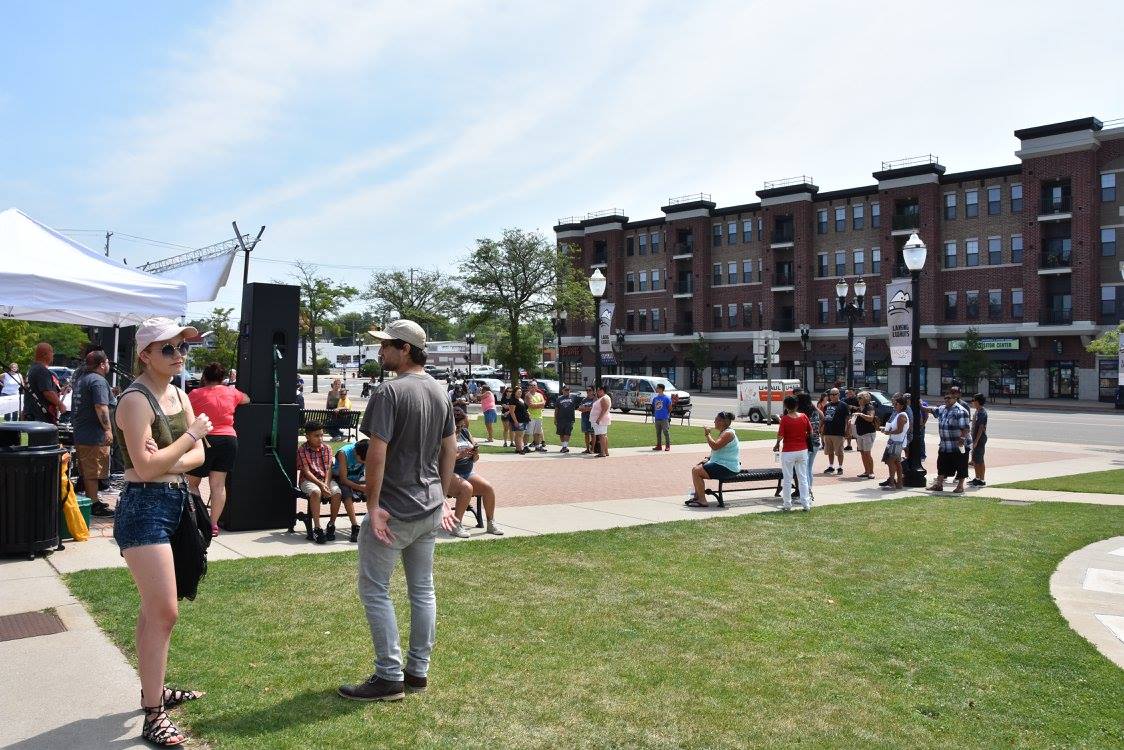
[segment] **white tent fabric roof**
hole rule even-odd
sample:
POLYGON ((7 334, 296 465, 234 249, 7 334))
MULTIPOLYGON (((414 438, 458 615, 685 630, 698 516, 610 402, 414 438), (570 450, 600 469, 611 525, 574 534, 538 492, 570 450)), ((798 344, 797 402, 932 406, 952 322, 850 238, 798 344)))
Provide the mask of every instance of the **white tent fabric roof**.
POLYGON ((161 277, 130 268, 82 245, 41 224, 14 207, 0 213, 0 317, 100 326, 133 325, 151 316, 178 317, 186 313, 187 294, 184 282, 161 277))

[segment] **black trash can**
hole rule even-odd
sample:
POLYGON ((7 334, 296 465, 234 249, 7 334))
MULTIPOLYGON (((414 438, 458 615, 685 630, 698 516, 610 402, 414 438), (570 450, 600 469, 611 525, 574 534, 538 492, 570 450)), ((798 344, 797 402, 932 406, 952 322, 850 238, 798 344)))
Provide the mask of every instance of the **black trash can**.
POLYGON ((56 548, 59 544, 60 485, 61 457, 64 451, 59 444, 57 427, 46 422, 0 422, 0 554, 21 553, 33 559, 36 552, 56 548))

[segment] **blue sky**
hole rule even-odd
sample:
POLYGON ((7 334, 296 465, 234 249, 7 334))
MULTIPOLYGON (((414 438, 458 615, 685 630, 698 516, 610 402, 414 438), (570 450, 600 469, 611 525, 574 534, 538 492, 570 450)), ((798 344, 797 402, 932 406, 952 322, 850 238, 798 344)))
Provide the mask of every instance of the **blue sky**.
MULTIPOLYGON (((94 2, 7 4, 0 42, 0 207, 15 206, 57 229, 107 229, 196 248, 228 238, 233 218, 247 231, 268 225, 250 280, 285 278, 294 257, 323 264, 324 270, 362 287, 370 271, 332 266, 451 268, 476 239, 512 226, 549 232, 557 218, 617 206, 634 218, 655 216, 669 196, 708 191, 720 205, 753 201, 762 181, 809 173, 824 190, 868 184, 880 161, 931 152, 952 171, 1015 162, 1013 129, 1081 116, 1124 117, 1124 89, 1114 79, 1124 65, 1124 2, 927 3, 749 2, 650 3, 374 2, 244 0, 188 3, 94 2)), ((173 254, 175 250, 115 236, 111 254, 135 264, 173 254)), ((217 302, 237 306, 239 271, 217 302)), ((97 247, 96 234, 74 235, 97 247)))

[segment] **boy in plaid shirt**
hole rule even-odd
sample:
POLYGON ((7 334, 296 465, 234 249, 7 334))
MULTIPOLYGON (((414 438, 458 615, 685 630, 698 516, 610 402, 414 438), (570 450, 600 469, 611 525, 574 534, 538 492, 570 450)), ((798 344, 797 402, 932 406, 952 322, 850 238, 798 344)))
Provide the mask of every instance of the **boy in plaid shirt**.
POLYGON ((945 395, 945 405, 929 411, 938 418, 940 440, 937 461, 937 476, 929 490, 942 492, 945 479, 950 476, 955 476, 957 484, 953 491, 957 493, 964 493, 964 483, 967 477, 968 459, 971 447, 970 416, 967 409, 959 404, 955 393, 951 391, 945 395))
POLYGON ((320 514, 320 504, 335 501, 337 508, 341 497, 340 487, 332 477, 333 459, 331 449, 323 440, 323 425, 311 421, 305 428, 306 442, 297 447, 298 484, 301 491, 308 499, 308 513, 304 521, 308 540, 321 544, 334 539, 334 526, 330 526, 328 535, 321 529, 320 514))

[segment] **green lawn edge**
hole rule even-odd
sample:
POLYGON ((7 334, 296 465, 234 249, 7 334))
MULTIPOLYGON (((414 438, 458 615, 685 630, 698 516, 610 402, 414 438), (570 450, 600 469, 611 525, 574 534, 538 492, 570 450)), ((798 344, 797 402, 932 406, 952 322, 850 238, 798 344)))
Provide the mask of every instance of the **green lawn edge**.
POLYGON ((995 485, 994 487, 1052 491, 1114 494, 1124 494, 1124 468, 1103 471, 1082 473, 1030 480, 1026 480, 995 485))

